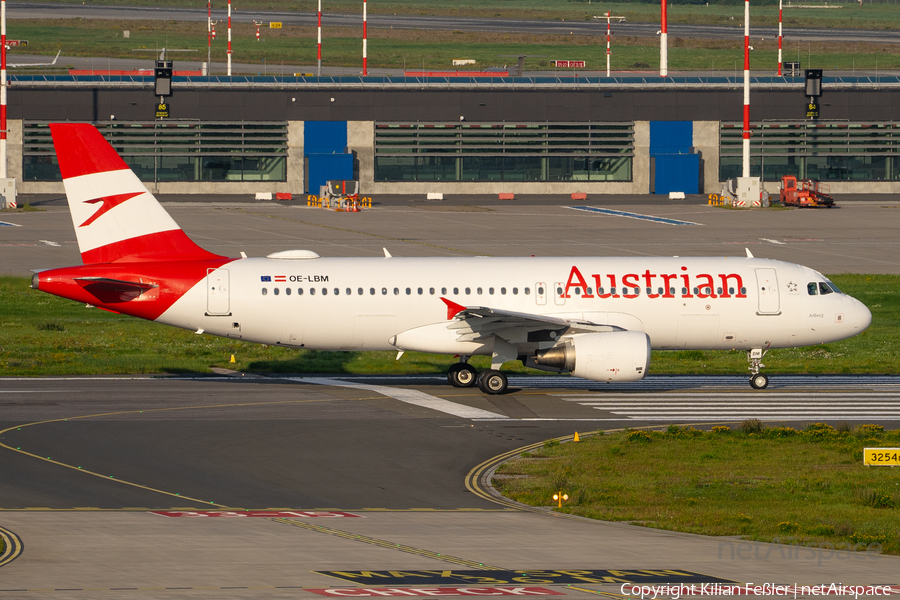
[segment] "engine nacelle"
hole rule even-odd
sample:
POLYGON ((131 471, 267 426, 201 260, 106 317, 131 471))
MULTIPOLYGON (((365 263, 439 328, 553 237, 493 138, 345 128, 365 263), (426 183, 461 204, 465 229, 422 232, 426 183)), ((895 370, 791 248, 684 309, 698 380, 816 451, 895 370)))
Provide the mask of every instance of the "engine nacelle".
POLYGON ((586 379, 605 382, 620 381, 637 381, 642 379, 648 370, 650 358, 650 340, 646 333, 635 331, 614 331, 610 332, 578 334, 566 339, 564 344, 539 352, 534 358, 535 364, 568 370, 574 375, 586 379))

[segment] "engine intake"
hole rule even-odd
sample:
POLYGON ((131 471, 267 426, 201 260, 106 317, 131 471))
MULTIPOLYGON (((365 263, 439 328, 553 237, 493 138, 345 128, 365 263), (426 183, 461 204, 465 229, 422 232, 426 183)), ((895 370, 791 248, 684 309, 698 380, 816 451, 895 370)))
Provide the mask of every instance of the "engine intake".
POLYGON ((567 370, 576 376, 596 381, 636 381, 642 379, 648 370, 650 357, 650 340, 646 333, 635 331, 615 331, 610 332, 579 334, 567 339, 564 344, 536 353, 534 362, 538 365, 567 370))

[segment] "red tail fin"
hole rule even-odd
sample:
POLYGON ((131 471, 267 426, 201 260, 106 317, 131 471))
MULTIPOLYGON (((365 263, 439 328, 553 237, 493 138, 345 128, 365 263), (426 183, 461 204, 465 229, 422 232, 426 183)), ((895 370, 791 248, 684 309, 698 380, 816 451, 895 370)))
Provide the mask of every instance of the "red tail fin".
POLYGON ((136 261, 199 260, 219 257, 195 245, 180 228, 96 128, 88 124, 50 124, 51 131, 82 258, 85 264, 136 261))

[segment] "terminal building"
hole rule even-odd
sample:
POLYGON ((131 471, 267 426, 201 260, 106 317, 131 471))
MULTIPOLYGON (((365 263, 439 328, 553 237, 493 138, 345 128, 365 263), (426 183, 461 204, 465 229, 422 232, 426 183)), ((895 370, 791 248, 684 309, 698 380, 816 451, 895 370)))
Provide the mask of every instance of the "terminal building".
MULTIPOLYGON (((175 77, 166 118, 157 118, 153 77, 13 76, 9 95, 8 172, 18 182, 18 193, 59 193, 63 190, 47 123, 60 121, 93 122, 152 191, 163 194, 284 192, 316 194, 327 179, 358 179, 362 194, 586 194, 709 193, 721 190, 721 182, 741 174, 742 86, 741 78, 381 78, 175 77)), ((751 84, 751 176, 760 176, 769 191, 777 191, 783 174, 829 182, 832 193, 900 193, 900 78, 824 78, 819 120, 807 120, 803 78, 756 77, 751 84)))

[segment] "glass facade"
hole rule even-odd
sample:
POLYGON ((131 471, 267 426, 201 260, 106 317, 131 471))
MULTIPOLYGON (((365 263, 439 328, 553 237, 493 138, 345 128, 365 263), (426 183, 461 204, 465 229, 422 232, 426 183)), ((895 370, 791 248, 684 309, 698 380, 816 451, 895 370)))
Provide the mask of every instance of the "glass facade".
MULTIPOLYGON (((233 122, 225 123, 190 121, 113 122, 98 122, 95 125, 143 182, 256 181, 286 181, 287 143, 287 122, 233 122)), ((23 126, 23 181, 62 181, 47 121, 24 121, 23 126)))
MULTIPOLYGON (((765 181, 779 181, 783 175, 793 175, 801 179, 812 179, 822 181, 887 181, 900 179, 900 122, 877 122, 765 121, 751 124, 751 176, 760 177, 765 181)), ((740 176, 742 171, 742 123, 724 123, 720 124, 720 162, 719 177, 721 181, 740 176)))
POLYGON ((515 182, 568 181, 631 181, 634 146, 634 123, 388 123, 380 122, 375 124, 375 180, 398 182, 427 181, 504 181, 515 182))

